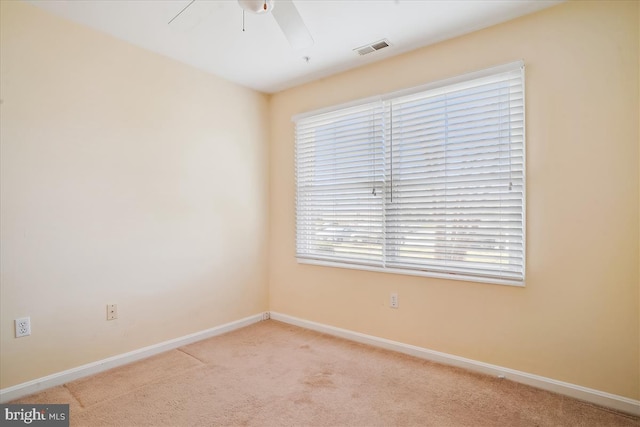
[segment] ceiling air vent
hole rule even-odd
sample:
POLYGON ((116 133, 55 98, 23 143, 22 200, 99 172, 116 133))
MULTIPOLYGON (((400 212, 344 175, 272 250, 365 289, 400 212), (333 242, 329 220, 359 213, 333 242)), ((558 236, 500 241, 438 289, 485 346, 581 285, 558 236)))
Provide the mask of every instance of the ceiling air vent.
POLYGON ((353 50, 357 53, 362 56, 370 53, 387 47, 390 46, 389 42, 385 39, 354 49, 353 50))

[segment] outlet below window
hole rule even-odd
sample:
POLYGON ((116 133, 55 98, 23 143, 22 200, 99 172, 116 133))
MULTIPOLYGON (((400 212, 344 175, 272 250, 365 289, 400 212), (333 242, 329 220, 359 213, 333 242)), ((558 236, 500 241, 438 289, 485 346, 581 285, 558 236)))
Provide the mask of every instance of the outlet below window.
POLYGON ((396 293, 391 293, 390 296, 390 300, 389 307, 397 309, 398 307, 398 294, 396 293))

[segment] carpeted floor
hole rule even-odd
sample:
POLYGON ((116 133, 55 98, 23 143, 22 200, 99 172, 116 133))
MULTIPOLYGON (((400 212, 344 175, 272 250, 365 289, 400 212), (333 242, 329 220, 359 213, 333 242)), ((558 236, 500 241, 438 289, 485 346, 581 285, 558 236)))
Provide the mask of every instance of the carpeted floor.
POLYGON ((161 354, 148 359, 79 380, 19 400, 12 403, 69 403, 71 426, 443 426, 640 426, 640 419, 520 384, 437 364, 396 353, 359 344, 270 320, 161 354))

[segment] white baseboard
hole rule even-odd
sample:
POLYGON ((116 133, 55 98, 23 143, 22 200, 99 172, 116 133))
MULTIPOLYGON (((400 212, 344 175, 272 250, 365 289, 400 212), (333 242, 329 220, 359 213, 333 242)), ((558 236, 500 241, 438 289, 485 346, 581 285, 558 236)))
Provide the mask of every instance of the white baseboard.
POLYGON ((268 318, 268 312, 254 315, 205 330, 122 354, 114 356, 84 365, 0 390, 0 403, 4 403, 56 386, 90 375, 98 373, 164 352, 198 341, 238 329, 268 318))
POLYGON ((352 331, 310 321, 271 311, 269 315, 271 319, 347 339, 353 341, 391 350, 428 360, 448 365, 459 367, 486 374, 496 376, 567 396, 634 415, 640 416, 640 401, 557 380, 482 362, 428 349, 352 331))

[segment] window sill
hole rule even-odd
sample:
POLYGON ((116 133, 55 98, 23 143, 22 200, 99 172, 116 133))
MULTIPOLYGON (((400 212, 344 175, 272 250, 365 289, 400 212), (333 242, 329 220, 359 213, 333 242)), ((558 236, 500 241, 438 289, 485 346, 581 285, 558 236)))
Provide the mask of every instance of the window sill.
POLYGON ((481 283, 501 285, 521 287, 525 287, 525 282, 511 279, 488 278, 466 275, 448 273, 440 273, 427 271, 403 269, 391 268, 384 268, 355 264, 342 263, 319 260, 302 258, 297 258, 298 264, 305 264, 329 267, 352 269, 359 270, 386 273, 445 279, 481 283))

